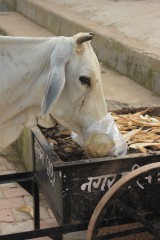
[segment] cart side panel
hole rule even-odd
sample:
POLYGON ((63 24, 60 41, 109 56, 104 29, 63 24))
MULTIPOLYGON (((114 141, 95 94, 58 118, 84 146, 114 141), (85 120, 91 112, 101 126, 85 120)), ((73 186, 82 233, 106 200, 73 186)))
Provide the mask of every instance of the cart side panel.
POLYGON ((33 149, 34 159, 35 177, 38 184, 40 188, 51 208, 59 224, 62 224, 63 220, 63 196, 62 191, 63 193, 62 186, 62 175, 61 171, 54 172, 54 161, 56 161, 56 158, 53 153, 51 155, 49 145, 46 146, 45 143, 39 134, 39 130, 38 132, 38 136, 37 137, 37 132, 34 131, 34 137, 33 135, 34 141, 34 151, 33 149))
MULTIPOLYGON (((72 168, 66 173, 67 178, 70 178, 71 186, 71 223, 80 223, 87 222, 90 218, 96 205, 107 190, 118 180, 126 174, 131 171, 143 165, 158 161, 158 157, 155 156, 150 159, 131 159, 115 161, 114 162, 110 161, 96 167, 95 166, 72 168)), ((122 194, 125 194, 126 199, 126 203, 132 204, 132 206, 135 210, 135 206, 140 212, 142 210, 146 212, 153 208, 160 209, 160 193, 159 188, 160 176, 159 178, 160 173, 157 173, 153 176, 149 175, 135 182, 134 187, 129 188, 122 191, 122 194), (155 203, 156 202, 156 206, 152 205, 153 199, 155 203), (157 200, 155 202, 155 197, 157 200)), ((112 219, 112 216, 119 218, 117 208, 115 211, 112 207, 106 219, 112 219)))

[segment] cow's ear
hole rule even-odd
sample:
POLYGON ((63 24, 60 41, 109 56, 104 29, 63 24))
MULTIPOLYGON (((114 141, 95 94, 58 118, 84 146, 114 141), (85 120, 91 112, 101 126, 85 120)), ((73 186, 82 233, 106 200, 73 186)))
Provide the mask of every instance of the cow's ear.
POLYGON ((45 115, 49 114, 53 106, 56 102, 58 98, 60 95, 65 83, 65 67, 61 65, 62 66, 55 66, 51 69, 49 73, 49 77, 47 83, 45 94, 42 104, 42 114, 45 115))

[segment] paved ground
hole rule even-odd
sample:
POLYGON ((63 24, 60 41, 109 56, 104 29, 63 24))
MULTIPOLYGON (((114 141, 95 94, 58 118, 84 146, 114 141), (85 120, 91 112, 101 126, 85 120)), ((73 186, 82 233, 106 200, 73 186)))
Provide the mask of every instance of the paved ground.
MULTIPOLYGON (((33 219, 29 213, 22 212, 17 209, 28 205, 32 207, 33 203, 32 196, 17 184, 15 183, 9 183, 7 184, 1 184, 0 187, 0 234, 6 234, 19 232, 33 230, 33 219)), ((0 154, 0 175, 21 172, 25 170, 16 153, 12 147, 10 147, 0 154)), ((41 228, 45 228, 48 227, 57 226, 57 223, 52 213, 47 204, 41 194, 40 208, 41 228)), ((42 240, 46 240, 51 238, 45 237, 36 239, 42 240)))

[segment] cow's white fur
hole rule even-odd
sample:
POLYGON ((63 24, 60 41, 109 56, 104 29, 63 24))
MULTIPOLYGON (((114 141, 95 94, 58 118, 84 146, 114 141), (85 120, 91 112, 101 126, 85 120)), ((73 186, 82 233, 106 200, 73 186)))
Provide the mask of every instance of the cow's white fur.
POLYGON ((74 131, 78 133, 83 131, 95 122, 103 118, 107 111, 102 89, 100 71, 99 65, 97 59, 89 42, 81 44, 77 44, 77 39, 84 33, 69 37, 35 38, 11 37, 1 36, 0 39, 0 137, 0 148, 4 148, 17 139, 25 126, 31 127, 40 124, 46 127, 50 127, 55 124, 55 120, 74 131), (80 84, 79 77, 83 75, 91 77, 91 88, 80 84))

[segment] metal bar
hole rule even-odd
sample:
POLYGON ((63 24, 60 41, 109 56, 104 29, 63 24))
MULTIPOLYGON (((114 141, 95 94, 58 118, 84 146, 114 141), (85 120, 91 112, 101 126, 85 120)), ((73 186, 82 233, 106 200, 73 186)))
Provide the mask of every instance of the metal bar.
POLYGON ((57 234, 57 236, 52 236, 54 235, 50 236, 49 237, 53 240, 63 240, 63 235, 61 234, 57 234))
POLYGON ((33 201, 34 217, 34 229, 37 230, 35 229, 40 229, 40 214, 39 199, 39 189, 37 184, 34 180, 33 182, 33 201))
POLYGON ((131 235, 140 233, 145 232, 146 232, 146 228, 144 227, 140 227, 142 228, 138 228, 127 230, 126 230, 119 232, 111 233, 104 236, 102 236, 96 237, 96 240, 106 240, 110 239, 119 238, 131 235))
POLYGON ((81 231, 87 229, 87 224, 78 224, 76 225, 66 225, 57 227, 42 229, 35 230, 24 232, 16 233, 12 234, 2 235, 0 236, 0 240, 23 240, 35 238, 47 236, 54 236, 56 240, 57 240, 56 236, 59 236, 61 234, 66 234, 72 232, 81 231))
POLYGON ((116 199, 115 201, 116 205, 128 215, 142 224, 146 227, 146 230, 148 230, 153 233, 155 237, 159 237, 160 239, 160 235, 158 230, 157 227, 156 229, 154 225, 145 219, 143 218, 139 215, 133 210, 129 207, 122 203, 120 200, 116 199))
POLYGON ((0 184, 8 183, 13 182, 24 181, 28 180, 33 179, 33 172, 22 172, 20 173, 16 173, 10 174, 0 175, 0 184))
POLYGON ((29 179, 31 180, 18 181, 17 183, 30 194, 33 196, 33 188, 32 187, 33 183, 33 179, 29 179))

